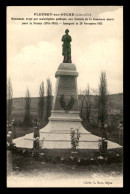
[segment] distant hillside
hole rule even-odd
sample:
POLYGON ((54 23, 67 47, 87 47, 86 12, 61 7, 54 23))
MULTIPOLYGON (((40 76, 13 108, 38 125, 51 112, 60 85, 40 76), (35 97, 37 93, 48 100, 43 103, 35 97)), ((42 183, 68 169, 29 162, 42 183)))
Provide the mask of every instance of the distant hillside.
POLYGON ((113 94, 108 96, 108 98, 109 104, 112 108, 117 109, 123 110, 123 94, 121 93, 117 94, 113 94))
MULTIPOLYGON (((121 93, 117 94, 108 95, 108 108, 109 110, 112 109, 120 110, 122 113, 123 109, 123 94, 121 93)), ((17 118, 21 118, 21 120, 24 114, 25 100, 24 98, 13 98, 13 110, 12 114, 15 119, 17 118)), ((40 98, 36 97, 32 97, 34 98, 31 98, 31 112, 32 116, 36 116, 37 115, 38 107, 38 99, 40 98)), ((92 105, 92 109, 97 109, 97 96, 93 95, 90 96, 92 105)), ((79 95, 79 109, 80 111, 81 104, 81 100, 82 96, 79 95)), ((52 96, 52 100, 53 102, 53 98, 52 96)))

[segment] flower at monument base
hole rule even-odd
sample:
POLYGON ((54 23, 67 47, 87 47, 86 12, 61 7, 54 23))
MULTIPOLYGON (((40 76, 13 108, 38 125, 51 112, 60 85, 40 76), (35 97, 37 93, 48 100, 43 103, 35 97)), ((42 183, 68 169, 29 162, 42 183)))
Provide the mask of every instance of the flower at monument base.
POLYGON ((10 131, 7 133, 11 135, 13 133, 10 131))
POLYGON ((101 149, 102 143, 100 139, 98 145, 99 149, 101 149))
POLYGON ((99 156, 98 159, 102 159, 101 160, 105 158, 101 156, 99 156))
POLYGON ((73 160, 74 158, 72 154, 70 158, 73 160))
POLYGON ((23 149, 23 153, 25 153, 25 149, 23 149))
POLYGON ((41 156, 45 155, 43 154, 45 153, 40 153, 41 156))
POLYGON ((80 136, 79 129, 76 129, 70 128, 71 134, 71 143, 72 149, 76 149, 77 146, 79 146, 79 138, 80 136))
POLYGON ((32 139, 35 141, 39 141, 40 138, 38 137, 32 139))
POLYGON ((36 141, 39 141, 40 138, 38 137, 36 137, 36 141))
POLYGON ((44 165, 45 163, 46 162, 42 162, 40 163, 44 165))
POLYGON ((44 137, 40 140, 39 141, 40 145, 39 143, 40 149, 42 149, 44 145, 44 140, 45 138, 44 137))
POLYGON ((108 140, 107 140, 104 138, 102 139, 97 140, 99 141, 98 146, 100 150, 107 149, 107 146, 108 140), (102 147, 106 146, 105 147, 105 148, 102 147))
POLYGON ((81 161, 81 159, 79 157, 78 160, 79 164, 81 161))
POLYGON ((66 158, 63 157, 61 157, 61 161, 62 161, 66 158))
POLYGON ((7 137, 10 137, 10 134, 7 134, 7 137))

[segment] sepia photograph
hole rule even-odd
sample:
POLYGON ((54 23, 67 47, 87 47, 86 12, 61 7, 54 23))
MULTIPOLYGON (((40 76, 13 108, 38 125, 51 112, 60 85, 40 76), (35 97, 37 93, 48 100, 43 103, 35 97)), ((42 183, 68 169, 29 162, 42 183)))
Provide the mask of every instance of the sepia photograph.
POLYGON ((7 60, 7 84, 6 88, 7 94, 6 98, 7 106, 6 135, 7 135, 6 150, 7 162, 6 160, 7 172, 7 188, 18 188, 25 187, 47 188, 60 187, 73 188, 77 187, 94 188, 123 188, 123 6, 6 6, 6 32, 7 48, 6 52, 7 60))

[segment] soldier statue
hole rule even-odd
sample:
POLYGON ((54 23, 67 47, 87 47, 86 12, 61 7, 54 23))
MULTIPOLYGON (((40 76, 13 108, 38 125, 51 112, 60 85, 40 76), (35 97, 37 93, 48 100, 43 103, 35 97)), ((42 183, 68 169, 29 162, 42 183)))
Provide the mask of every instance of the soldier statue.
POLYGON ((63 43, 62 48, 63 46, 62 53, 62 54, 64 57, 63 63, 71 63, 72 62, 71 59, 71 46, 70 41, 71 43, 72 39, 70 35, 68 35, 69 31, 70 30, 66 29, 65 32, 67 34, 63 35, 62 39, 63 43))

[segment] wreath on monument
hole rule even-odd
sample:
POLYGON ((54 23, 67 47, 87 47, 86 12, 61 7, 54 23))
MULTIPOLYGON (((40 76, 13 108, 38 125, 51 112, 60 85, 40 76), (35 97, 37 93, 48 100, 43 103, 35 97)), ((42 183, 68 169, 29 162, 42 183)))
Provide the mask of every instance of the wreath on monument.
POLYGON ((72 109, 73 105, 74 105, 75 101, 72 95, 67 105, 64 98, 64 95, 61 95, 60 100, 60 104, 62 108, 66 111, 70 111, 68 110, 72 109))

